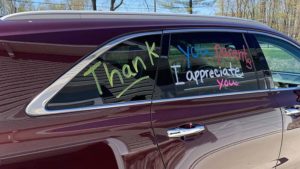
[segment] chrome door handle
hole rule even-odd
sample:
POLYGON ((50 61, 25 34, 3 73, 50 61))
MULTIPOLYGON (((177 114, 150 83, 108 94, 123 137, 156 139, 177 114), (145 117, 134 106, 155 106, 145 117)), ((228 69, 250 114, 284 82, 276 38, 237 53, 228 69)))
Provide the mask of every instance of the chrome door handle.
POLYGON ((183 125, 177 128, 174 128, 170 129, 167 131, 168 137, 173 138, 175 138, 187 136, 191 135, 198 134, 202 133, 205 129, 206 128, 202 125, 196 124, 186 124, 188 125, 183 125))
POLYGON ((300 109, 294 108, 284 108, 284 111, 286 115, 291 116, 296 115, 300 115, 300 109))

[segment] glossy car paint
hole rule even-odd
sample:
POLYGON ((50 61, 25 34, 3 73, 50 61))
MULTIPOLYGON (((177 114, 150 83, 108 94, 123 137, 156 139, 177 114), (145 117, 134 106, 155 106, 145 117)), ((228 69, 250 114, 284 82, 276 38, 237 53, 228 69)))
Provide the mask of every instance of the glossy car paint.
POLYGON ((206 21, 207 22, 167 20, 146 20, 141 19, 129 20, 120 19, 110 20, 99 20, 95 19, 79 20, 34 20, 0 21, 0 86, 0 168, 33 168, 58 166, 62 168, 82 168, 81 162, 85 163, 84 167, 95 168, 143 168, 164 168, 164 162, 167 168, 183 168, 187 167, 194 168, 211 165, 236 166, 251 161, 250 166, 274 166, 278 156, 281 139, 280 129, 281 121, 280 115, 269 93, 258 93, 243 95, 191 100, 176 102, 153 103, 152 119, 155 137, 151 127, 150 103, 136 106, 95 110, 57 115, 34 117, 26 116, 25 109, 28 103, 39 93, 86 55, 113 38, 126 34, 137 32, 145 32, 155 30, 189 28, 231 28, 262 31, 286 37, 270 29, 258 26, 224 22, 206 21), (200 123, 207 127, 207 131, 197 137, 186 140, 174 139, 167 139, 165 130, 171 127, 175 127, 188 122, 200 123), (270 150, 265 146, 274 146, 272 151, 258 151, 266 156, 253 156, 261 147, 270 150), (246 154, 240 159, 234 158, 241 155, 240 146, 246 154), (212 157, 219 160, 207 164, 212 157), (225 161, 221 161, 225 155, 229 158, 225 161), (156 145, 156 140, 159 145, 159 151, 156 145), (271 163, 266 164, 265 160, 271 163), (189 156, 192 152, 193 156, 189 156))
POLYGON ((114 29, 109 25, 105 26, 101 23, 76 21, 24 21, 8 22, 2 21, 0 28, 1 35, 0 78, 1 83, 0 144, 0 152, 1 168, 42 168, 46 167, 51 168, 59 164, 64 168, 83 168, 75 161, 63 159, 71 159, 82 150, 82 156, 87 158, 94 168, 102 167, 113 168, 117 166, 121 168, 142 168, 147 166, 153 168, 164 168, 154 140, 150 124, 150 103, 137 106, 99 110, 40 117, 31 117, 25 114, 25 107, 34 97, 82 58, 110 39, 119 35, 144 28, 123 28, 114 29), (105 152, 96 151, 93 155, 84 149, 97 146, 105 152), (44 164, 51 159, 55 159, 53 166, 44 164), (114 154, 115 158, 106 159, 114 154), (95 154, 99 158, 94 158, 95 154))
POLYGON ((154 103, 152 117, 154 130, 158 140, 160 149, 168 168, 224 168, 228 169, 239 168, 271 168, 275 166, 279 153, 281 141, 281 113, 267 91, 261 93, 256 93, 227 96, 222 96, 171 102, 154 103), (166 129, 177 127, 188 123, 192 123, 204 125, 206 129, 204 133, 183 139, 170 139, 166 134, 166 129), (168 146, 162 146, 168 141, 168 146))
POLYGON ((299 126, 300 128, 299 121, 299 115, 287 115, 285 111, 285 109, 291 108, 299 106, 300 98, 300 90, 294 89, 289 89, 291 90, 274 91, 273 94, 275 96, 278 103, 281 108, 283 119, 283 140, 282 147, 280 155, 279 162, 277 165, 277 169, 288 169, 297 168, 300 164, 300 155, 298 150, 298 146, 300 139, 299 135, 300 133, 299 126))

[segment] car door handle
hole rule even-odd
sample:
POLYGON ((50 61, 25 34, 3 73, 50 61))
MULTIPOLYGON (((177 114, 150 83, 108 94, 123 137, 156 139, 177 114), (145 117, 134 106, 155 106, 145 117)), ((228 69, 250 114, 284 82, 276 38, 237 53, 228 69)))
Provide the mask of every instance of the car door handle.
POLYGON ((284 111, 286 115, 291 116, 296 115, 300 115, 300 109, 294 108, 284 108, 284 111))
POLYGON ((206 128, 202 125, 196 124, 186 124, 188 125, 183 125, 177 128, 174 128, 170 129, 167 131, 168 137, 173 138, 177 138, 191 135, 198 134, 202 133, 205 129, 206 128))

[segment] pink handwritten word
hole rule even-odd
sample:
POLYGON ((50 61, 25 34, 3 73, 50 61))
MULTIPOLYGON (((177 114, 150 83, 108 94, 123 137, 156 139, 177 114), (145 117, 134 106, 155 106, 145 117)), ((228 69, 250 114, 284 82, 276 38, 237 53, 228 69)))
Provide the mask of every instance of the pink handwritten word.
POLYGON ((253 67, 252 61, 250 57, 248 57, 245 47, 243 45, 243 49, 239 50, 228 48, 230 49, 224 48, 226 47, 221 47, 221 45, 220 44, 216 44, 215 43, 214 48, 216 55, 218 63, 219 64, 221 63, 222 59, 227 57, 228 58, 233 58, 237 60, 237 61, 241 61, 246 63, 246 67, 249 69, 252 69, 253 67))
POLYGON ((217 82, 219 86, 219 90, 220 90, 224 87, 239 86, 239 82, 232 80, 224 79, 226 80, 222 79, 220 80, 218 79, 217 78, 217 82))

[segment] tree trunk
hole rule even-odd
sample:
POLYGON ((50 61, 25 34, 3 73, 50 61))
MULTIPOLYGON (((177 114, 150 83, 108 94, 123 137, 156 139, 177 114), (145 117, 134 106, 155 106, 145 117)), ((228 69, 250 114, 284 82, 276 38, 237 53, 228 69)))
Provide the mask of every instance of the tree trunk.
POLYGON ((192 14, 193 14, 193 4, 192 0, 189 0, 189 13, 192 14))
POLYGON ((93 11, 94 9, 96 11, 97 10, 96 1, 97 0, 92 0, 93 11))
POLYGON ((220 1, 221 15, 224 16, 224 0, 222 0, 220 1))
POLYGON ((110 11, 114 11, 122 5, 124 0, 121 0, 119 4, 116 5, 115 2, 116 4, 116 0, 111 0, 110 11))
POLYGON ((111 0, 110 9, 110 11, 114 11, 114 8, 115 0, 111 0))

